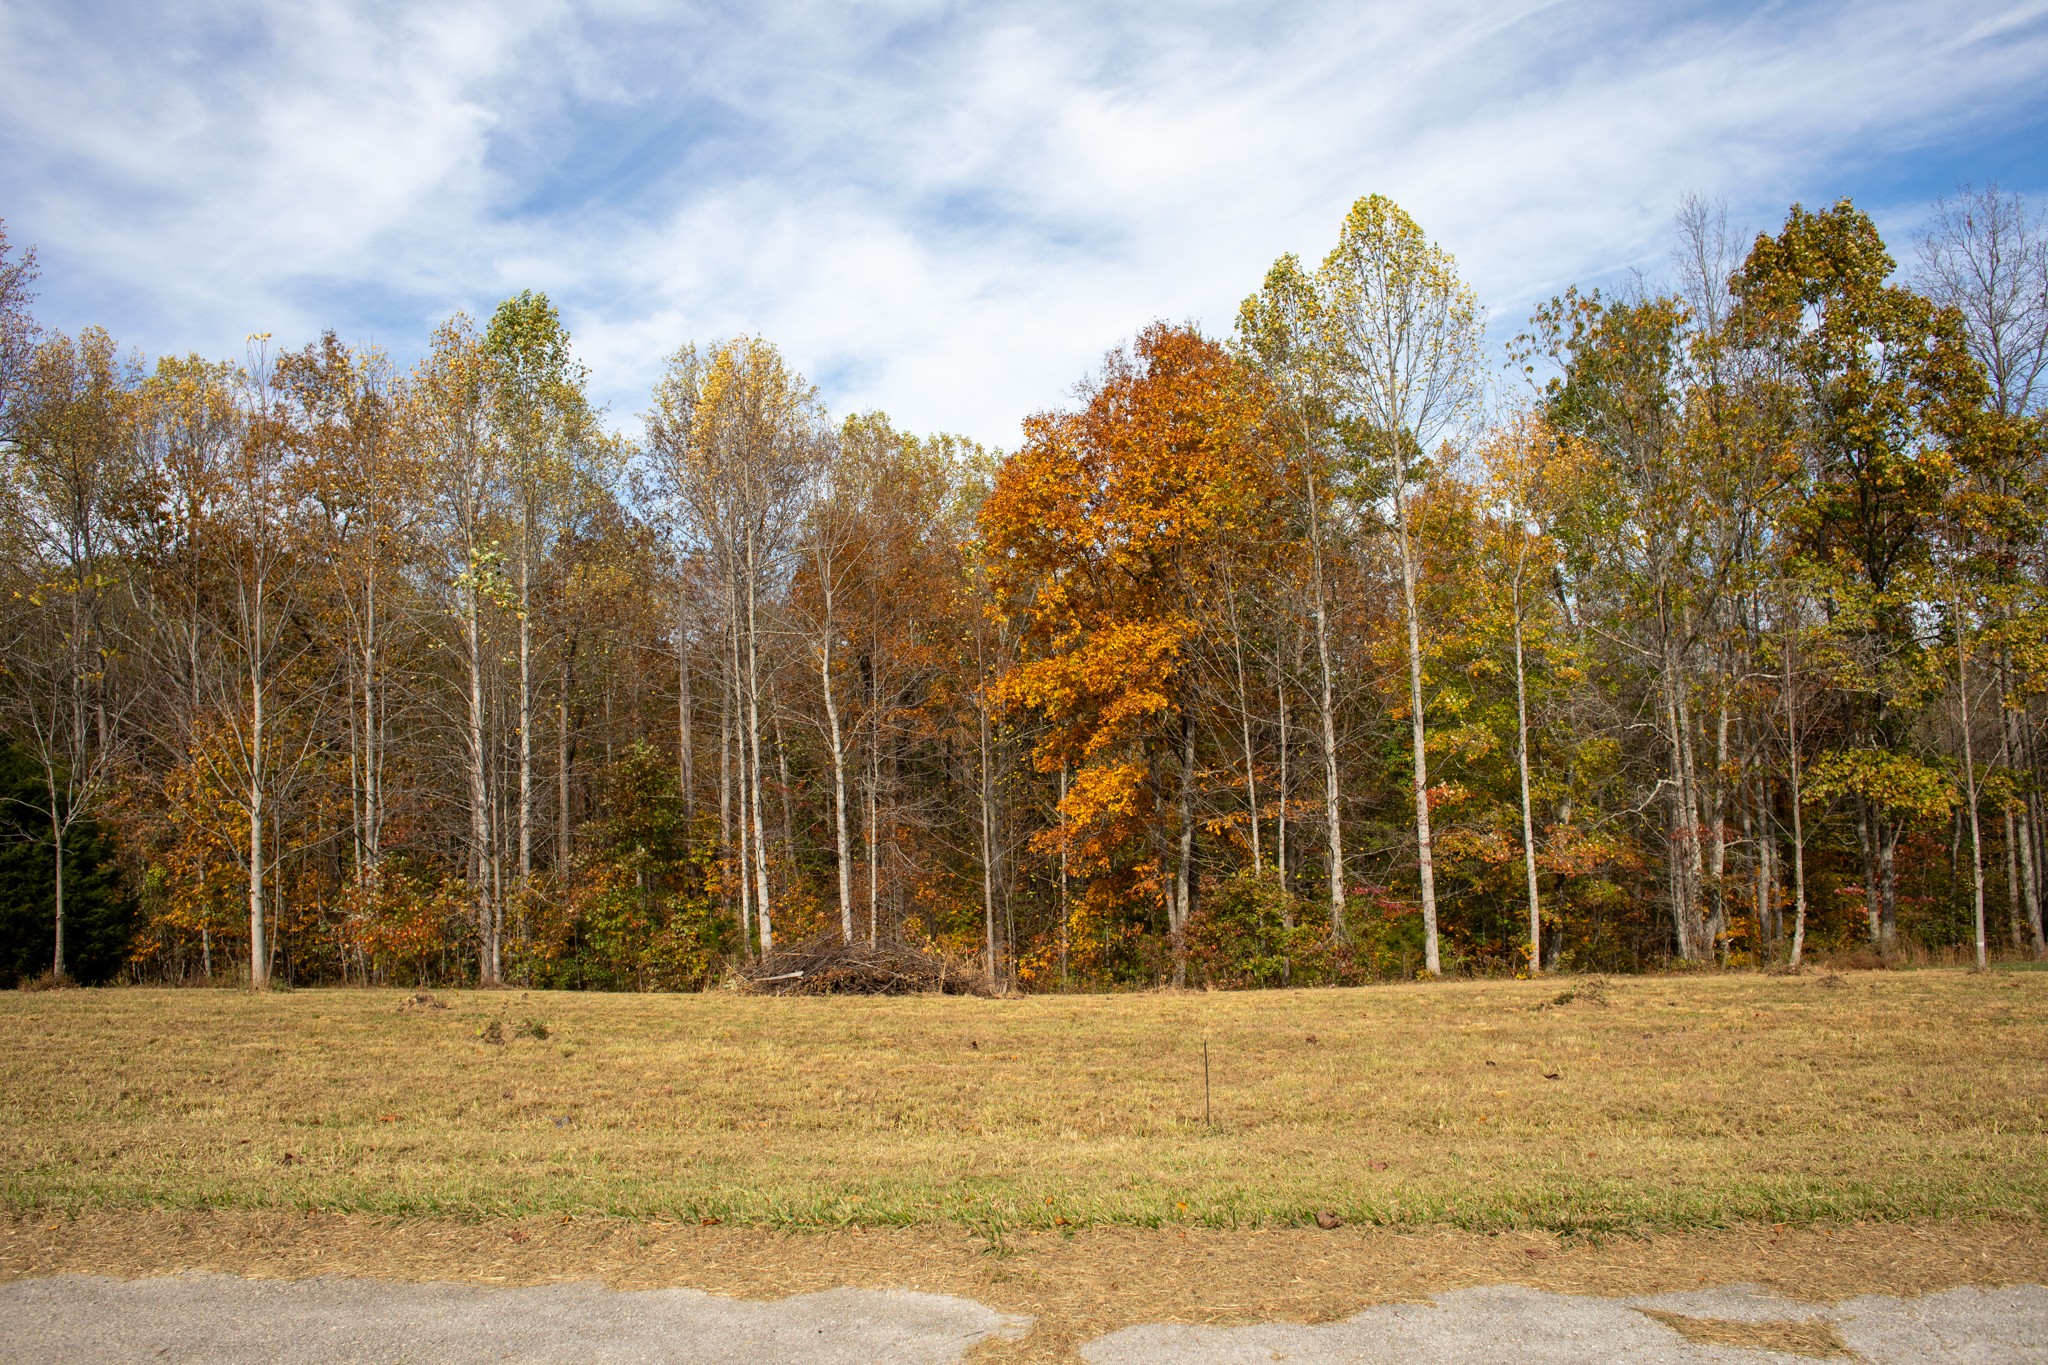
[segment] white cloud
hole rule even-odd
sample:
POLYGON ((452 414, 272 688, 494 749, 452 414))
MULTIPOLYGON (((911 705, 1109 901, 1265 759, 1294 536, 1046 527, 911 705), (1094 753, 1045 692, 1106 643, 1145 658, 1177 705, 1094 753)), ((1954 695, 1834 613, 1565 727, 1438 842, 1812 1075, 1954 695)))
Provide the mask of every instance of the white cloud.
POLYGON ((1671 206, 1687 189, 1726 194, 1737 217, 1768 227, 1792 196, 1818 202, 1865 181, 1910 196, 1965 176, 2039 189, 2039 166, 1947 165, 1942 151, 2039 120, 2048 52, 2044 5, 1875 3, 1649 11, 1626 3, 1064 7, 394 4, 266 6, 247 0, 206 9, 83 11, 49 2, 0 8, 0 51, 16 78, 0 86, 0 214, 45 256, 44 318, 63 327, 98 320, 146 349, 233 353, 249 330, 295 340, 331 325, 409 356, 438 316, 532 285, 563 305, 601 393, 629 426, 664 355, 683 340, 756 330, 778 341, 842 409, 880 405, 906 424, 1012 443, 1020 415, 1059 400, 1103 351, 1154 317, 1196 318, 1219 332, 1275 254, 1320 252, 1352 197, 1388 191, 1456 253, 1498 318, 1510 323, 1563 284, 1663 262, 1671 206))

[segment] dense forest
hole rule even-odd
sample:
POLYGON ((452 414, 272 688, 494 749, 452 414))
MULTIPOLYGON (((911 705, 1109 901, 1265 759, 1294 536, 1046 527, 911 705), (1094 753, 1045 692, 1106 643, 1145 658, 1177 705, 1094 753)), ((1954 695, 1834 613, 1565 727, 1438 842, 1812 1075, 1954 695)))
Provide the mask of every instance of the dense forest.
POLYGON ((1899 256, 1846 200, 1742 243, 1710 205, 1682 205, 1665 276, 1557 295, 1501 355, 1451 257, 1388 199, 1359 200, 1320 263, 1284 255, 1251 290, 1228 337, 1158 322, 1026 422, 1016 451, 904 431, 878 411, 835 416, 770 342, 750 335, 676 350, 629 439, 598 409, 556 308, 533 292, 443 324, 412 369, 338 337, 253 342, 240 359, 140 358, 97 328, 66 336, 34 320, 35 252, 0 247, 0 977, 700 989, 771 948, 819 938, 908 939, 1030 991, 1166 983, 1264 987, 1398 976, 1783 963, 1815 951, 2042 956, 2048 233, 2026 202, 1990 189, 1949 199, 1899 256))

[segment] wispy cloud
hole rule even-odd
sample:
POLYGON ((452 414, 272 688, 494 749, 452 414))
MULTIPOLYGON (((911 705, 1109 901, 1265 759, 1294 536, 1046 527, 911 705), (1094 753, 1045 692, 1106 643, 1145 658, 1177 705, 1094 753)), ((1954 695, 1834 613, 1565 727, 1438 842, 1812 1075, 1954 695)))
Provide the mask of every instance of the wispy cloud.
POLYGON ((1193 318, 1220 332, 1275 254, 1321 252, 1350 199, 1375 188, 1394 195, 1457 255, 1497 317, 1511 322, 1565 283, 1662 265, 1673 202, 1688 189, 1726 196, 1736 219, 1769 226, 1789 201, 1858 193, 1892 225, 1907 225, 1925 197, 1964 177, 2043 189, 2039 130, 2048 111, 2048 5, 1852 3, 1663 6, 1611 3, 1013 5, 257 4, 201 6, 23 4, 0 6, 0 214, 46 261, 42 316, 60 327, 98 321, 145 349, 233 353, 251 330, 295 341, 330 326, 409 358, 438 318, 531 285, 557 297, 603 395, 629 426, 663 355, 685 340, 756 330, 780 342, 841 409, 879 405, 907 424, 1013 443, 1019 416, 1057 400, 1106 348, 1154 317, 1193 318))

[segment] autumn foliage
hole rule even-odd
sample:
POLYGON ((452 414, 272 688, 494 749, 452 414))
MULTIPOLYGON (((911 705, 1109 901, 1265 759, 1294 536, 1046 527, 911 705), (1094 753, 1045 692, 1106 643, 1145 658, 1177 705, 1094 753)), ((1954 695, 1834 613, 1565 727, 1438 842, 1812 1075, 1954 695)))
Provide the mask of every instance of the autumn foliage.
POLYGON ((2048 236, 2024 202, 1993 193, 1941 206, 1910 269, 1846 200, 1741 241, 1703 204, 1682 209, 1672 279, 1609 294, 1569 288, 1534 309, 1497 383, 1479 303, 1448 248, 1384 195, 1359 199, 1316 266, 1290 253, 1254 282, 1229 337, 1156 322, 1104 358, 1066 403, 1028 416, 1014 451, 905 430, 879 411, 834 416, 791 358, 758 335, 677 347, 638 418, 599 411, 557 305, 532 291, 436 329, 413 365, 337 338, 145 363, 102 331, 50 332, 32 317, 34 261, 0 246, 0 765, 7 795, 2 968, 164 980, 497 983, 635 990, 712 988, 796 946, 838 961, 863 944, 973 969, 1001 990, 1168 984, 1262 987, 1415 975, 1787 962, 1815 950, 2044 954, 2043 727, 2048 718, 2046 437, 2048 236))

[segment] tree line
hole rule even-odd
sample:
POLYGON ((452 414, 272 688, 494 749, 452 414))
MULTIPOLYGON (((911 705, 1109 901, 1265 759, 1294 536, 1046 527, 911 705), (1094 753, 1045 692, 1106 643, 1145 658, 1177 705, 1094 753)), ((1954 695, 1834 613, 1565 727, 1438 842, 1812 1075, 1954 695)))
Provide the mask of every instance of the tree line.
POLYGON ((556 308, 534 292, 444 324, 412 368, 330 334, 294 349, 255 337, 239 360, 137 356, 95 327, 67 336, 34 320, 35 253, 0 245, 0 644, 0 976, 700 989, 743 960, 803 939, 910 939, 1032 990, 1152 983, 1276 986, 1406 975, 1798 962, 1813 949, 2041 955, 2048 231, 2025 200, 1990 189, 1940 201, 1904 266, 1847 200, 1739 243, 1713 205, 1681 206, 1669 278, 1558 294, 1498 358, 1454 259, 1387 198, 1360 199, 1319 263, 1283 255, 1245 300, 1230 336, 1156 322, 1025 426, 1016 451, 904 431, 878 411, 834 417, 773 344, 745 335, 669 355, 632 441, 597 407, 556 308))

